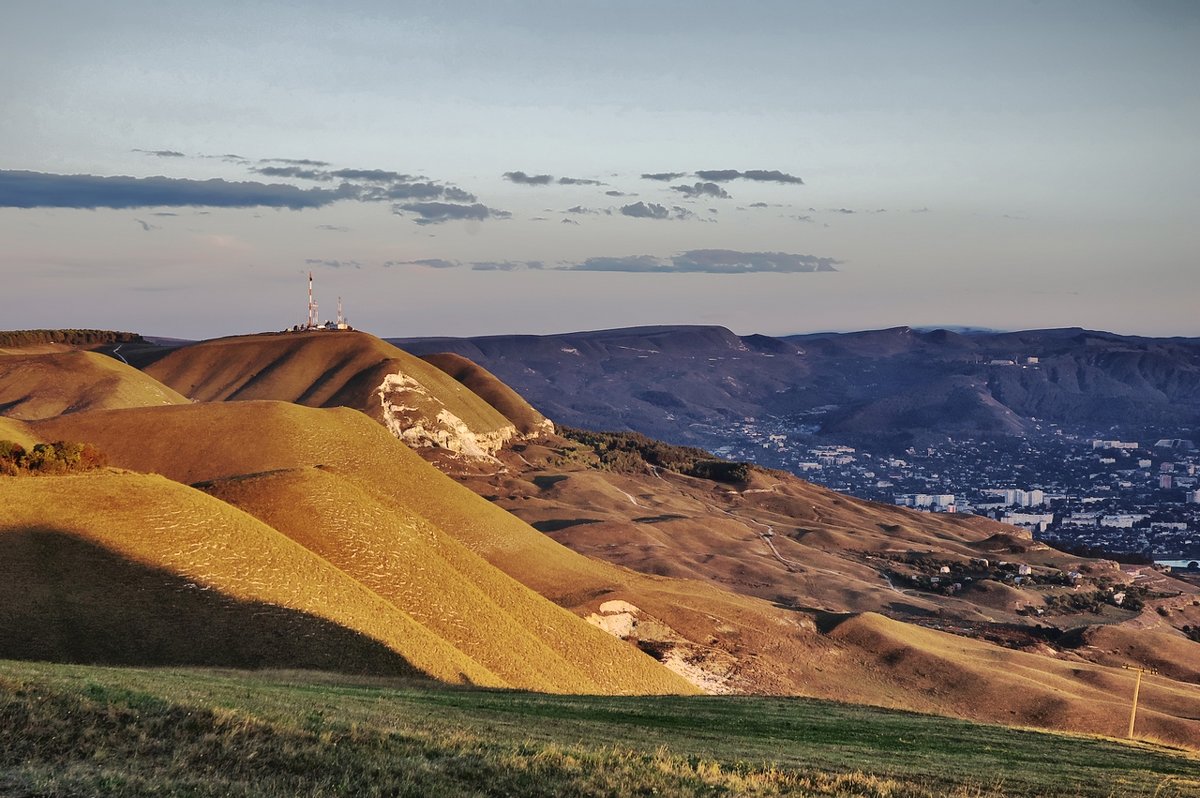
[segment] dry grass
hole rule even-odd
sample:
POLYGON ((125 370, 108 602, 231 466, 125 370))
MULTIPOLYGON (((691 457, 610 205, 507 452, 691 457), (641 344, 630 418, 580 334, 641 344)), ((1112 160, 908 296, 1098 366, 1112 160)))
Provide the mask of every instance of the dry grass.
MULTIPOLYGON (((388 602, 323 559, 249 515, 203 493, 158 476, 110 473, 40 479, 0 479, 0 538, 7 542, 40 534, 48 559, 57 561, 61 553, 84 543, 109 554, 114 559, 165 573, 184 587, 177 597, 167 590, 154 594, 170 602, 190 602, 190 591, 215 591, 228 600, 282 608, 318 618, 376 641, 404 658, 415 670, 443 680, 503 686, 502 680, 388 602)), ((30 645, 38 645, 46 635, 72 642, 70 630, 81 623, 77 605, 56 599, 62 584, 89 577, 101 580, 96 598, 105 603, 87 608, 90 614, 121 619, 135 612, 123 599, 129 596, 104 568, 92 573, 54 575, 21 567, 21 559, 11 558, 0 564, 7 587, 14 592, 2 620, 11 641, 13 625, 39 624, 43 633, 31 636, 30 645)), ((187 640, 191 624, 174 630, 157 625, 160 641, 140 641, 137 626, 118 623, 110 631, 126 637, 108 648, 127 646, 136 651, 178 650, 187 640)))
POLYGON ((515 391, 485 369, 467 358, 451 353, 424 355, 421 359, 435 366, 455 379, 492 406, 516 426, 519 432, 526 435, 545 432, 548 420, 515 391))
MULTIPOLYGON (((331 610, 291 604, 383 641, 419 668, 440 678, 568 692, 689 692, 693 687, 636 649, 600 631, 531 590, 465 547, 435 514, 423 515, 405 496, 443 493, 448 504, 466 503, 458 512, 494 514, 515 521, 435 470, 363 415, 346 410, 316 410, 282 403, 240 402, 165 408, 150 412, 121 411, 84 414, 39 425, 38 434, 82 433, 109 446, 111 463, 121 467, 160 472, 183 482, 208 481, 207 489, 258 516, 259 536, 271 532, 348 579, 412 624, 419 624, 423 637, 398 626, 389 636, 368 618, 333 617, 331 610), (431 663, 423 640, 432 636, 441 647, 470 658, 473 668, 431 663)), ((261 583, 299 591, 312 582, 299 574, 276 574, 256 555, 246 563, 247 573, 262 566, 261 583)), ((205 564, 191 560, 205 552, 190 552, 179 560, 156 559, 153 564, 187 573, 205 564)), ((50 516, 51 499, 35 497, 25 504, 50 516)), ((200 516, 187 534, 211 535, 200 516)), ((220 500, 205 496, 205 501, 249 519, 220 500)), ((261 551, 263 545, 246 537, 245 552, 261 551)), ((86 508, 72 521, 81 528, 88 522, 86 508)), ((32 510, 22 523, 37 524, 39 515, 32 510)), ((91 523, 106 524, 105 514, 96 513, 91 523)), ((182 519, 196 516, 185 509, 182 519)))
POLYGON ((145 368, 147 373, 189 397, 201 401, 252 400, 277 400, 315 407, 348 407, 363 411, 380 421, 380 401, 375 392, 388 374, 403 373, 418 382, 428 395, 408 397, 405 403, 415 405, 415 415, 432 420, 444 409, 460 419, 475 433, 488 433, 511 426, 505 417, 443 371, 375 337, 360 332, 315 332, 243 336, 206 341, 178 349, 145 368))
MULTIPOLYGON (((689 691, 688 685, 633 648, 624 645, 553 604, 476 555, 432 521, 412 511, 406 505, 358 483, 352 476, 329 468, 289 470, 204 484, 203 489, 265 521, 362 583, 504 679, 510 686, 554 692, 649 693, 689 691)), ((419 471, 432 468, 417 461, 412 467, 419 471)))
POLYGON ((24 423, 18 420, 0 416, 0 440, 12 441, 27 449, 39 442, 24 423))
POLYGON ((156 406, 187 403, 186 399, 147 375, 112 358, 86 351, 71 351, 30 354, 18 350, 12 354, 0 354, 0 412, 11 418, 23 420, 45 419, 62 414, 97 409, 156 406))

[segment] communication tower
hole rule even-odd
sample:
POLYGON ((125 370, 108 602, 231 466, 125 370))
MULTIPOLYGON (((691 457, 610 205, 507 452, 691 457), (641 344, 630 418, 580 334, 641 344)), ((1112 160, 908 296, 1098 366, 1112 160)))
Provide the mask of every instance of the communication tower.
POLYGON ((318 305, 314 298, 313 287, 313 275, 311 271, 308 274, 308 316, 306 324, 306 329, 317 329, 319 326, 318 305))

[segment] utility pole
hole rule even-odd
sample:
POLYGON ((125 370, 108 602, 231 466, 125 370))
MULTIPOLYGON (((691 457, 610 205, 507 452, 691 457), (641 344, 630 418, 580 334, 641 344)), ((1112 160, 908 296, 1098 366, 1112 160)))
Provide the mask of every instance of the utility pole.
POLYGON ((1127 736, 1129 740, 1134 738, 1134 733, 1141 681, 1144 673, 1158 674, 1158 671, 1154 669, 1126 665, 1122 666, 1127 670, 1133 670, 1137 673, 1135 682, 1127 736))

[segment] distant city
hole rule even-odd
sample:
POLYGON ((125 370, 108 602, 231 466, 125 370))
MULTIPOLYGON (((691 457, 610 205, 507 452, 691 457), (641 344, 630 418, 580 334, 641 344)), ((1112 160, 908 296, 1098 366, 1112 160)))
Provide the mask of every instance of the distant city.
POLYGON ((808 415, 799 419, 748 419, 723 431, 708 428, 707 433, 728 441, 714 450, 720 456, 791 471, 816 483, 866 499, 932 512, 974 513, 1027 529, 1038 539, 1068 547, 1089 547, 1120 554, 1137 554, 1185 567, 1189 560, 1200 558, 1200 453, 1188 439, 1119 440, 1069 433, 1045 423, 1036 435, 1023 437, 955 438, 937 446, 915 447, 894 455, 846 444, 814 442, 816 427, 808 415))

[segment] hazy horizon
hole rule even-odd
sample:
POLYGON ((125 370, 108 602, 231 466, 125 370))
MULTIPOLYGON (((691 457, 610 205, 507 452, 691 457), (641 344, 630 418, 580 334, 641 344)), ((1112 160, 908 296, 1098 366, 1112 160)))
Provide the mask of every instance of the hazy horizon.
POLYGON ((1012 329, 1079 327, 1142 335, 1200 335, 1200 280, 1196 279, 1200 107, 1193 79, 1200 71, 1200 6, 1175 0, 969 4, 951 2, 753 3, 708 9, 672 2, 564 6, 532 0, 428 7, 405 3, 196 4, 136 1, 109 8, 73 1, 21 7, 0 36, 0 102, 8 122, 0 131, 0 327, 119 327, 154 335, 199 338, 288 327, 305 319, 306 272, 314 271, 323 320, 343 296, 351 325, 395 337, 557 332, 654 324, 715 324, 765 334, 946 325, 1012 329))

